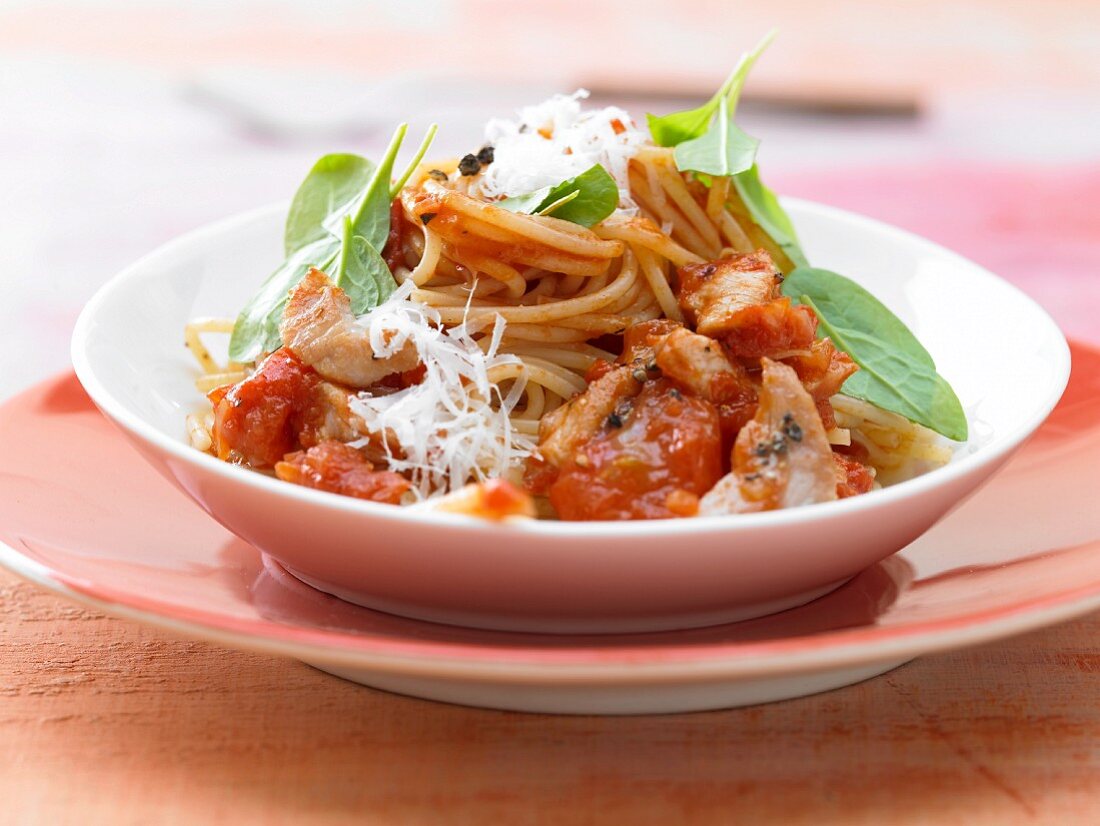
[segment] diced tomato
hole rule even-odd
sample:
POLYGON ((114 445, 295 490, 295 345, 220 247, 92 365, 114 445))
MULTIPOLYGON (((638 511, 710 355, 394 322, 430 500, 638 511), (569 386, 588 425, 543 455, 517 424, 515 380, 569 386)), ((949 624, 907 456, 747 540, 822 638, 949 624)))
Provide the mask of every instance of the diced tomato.
POLYGON ((681 489, 674 489, 666 498, 665 505, 675 516, 688 517, 697 515, 699 510, 700 496, 681 489))
POLYGON ((735 325, 723 337, 733 354, 741 358, 781 357, 791 350, 809 350, 815 339, 817 319, 811 308, 803 306, 794 306, 788 297, 783 297, 764 304, 748 307, 738 312, 735 325))
POLYGON ((214 407, 215 418, 212 433, 215 451, 220 459, 243 463, 258 468, 269 468, 298 446, 298 435, 320 379, 316 373, 287 348, 281 348, 266 358, 251 376, 228 389, 218 388, 209 395, 214 407))
POLYGON ((410 483, 403 477, 391 471, 378 471, 358 450, 337 441, 325 441, 305 451, 291 452, 275 465, 275 474, 282 480, 311 488, 389 504, 399 504, 401 498, 410 488, 410 483))
POLYGON ((871 490, 874 482, 874 471, 854 457, 835 452, 833 456, 836 467, 837 477, 837 498, 845 498, 862 494, 871 490))
POLYGON ((518 514, 527 514, 533 507, 532 501, 526 493, 504 479, 492 479, 480 485, 482 517, 493 519, 501 519, 507 516, 518 514))
POLYGON ((864 445, 857 441, 852 441, 850 445, 833 445, 834 452, 839 453, 847 457, 851 458, 864 464, 870 464, 870 454, 868 450, 864 445))
POLYGON ((794 368, 804 386, 814 399, 824 426, 828 430, 836 426, 835 413, 829 399, 838 392, 848 377, 857 371, 858 367, 846 352, 838 350, 828 338, 814 340, 808 354, 798 354, 782 360, 794 368))
POLYGON ((817 402, 827 400, 837 393, 848 377, 857 372, 858 367, 847 353, 837 349, 829 338, 814 340, 807 355, 793 355, 783 360, 795 369, 803 385, 817 402))
POLYGON ((625 402, 608 420, 603 429, 581 447, 575 461, 560 470, 558 478, 549 488, 549 499, 563 520, 615 520, 682 516, 688 504, 684 494, 700 496, 710 489, 722 475, 721 435, 718 412, 711 403, 685 395, 665 379, 647 383, 639 396, 625 402))

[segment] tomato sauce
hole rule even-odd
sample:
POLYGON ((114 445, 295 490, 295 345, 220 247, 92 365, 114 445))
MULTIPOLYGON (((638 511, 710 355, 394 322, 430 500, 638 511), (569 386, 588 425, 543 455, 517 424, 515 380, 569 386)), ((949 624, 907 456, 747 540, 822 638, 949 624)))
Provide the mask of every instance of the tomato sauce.
POLYGON ((314 391, 320 381, 319 376, 286 347, 274 352, 258 365, 256 371, 246 379, 228 389, 220 388, 210 394, 215 416, 212 432, 214 448, 220 459, 249 465, 256 468, 269 468, 299 446, 299 436, 312 403, 314 391))
POLYGON ((291 453, 275 464, 275 474, 282 480, 307 487, 373 501, 398 505, 402 497, 410 488, 410 483, 400 475, 391 471, 379 471, 356 449, 337 441, 325 441, 307 450, 291 453))
POLYGON ((737 313, 737 326, 724 335, 725 342, 736 357, 747 358, 776 357, 793 350, 809 350, 814 341, 817 325, 817 317, 809 307, 792 305, 789 298, 783 297, 764 304, 751 306, 737 313))
POLYGON ((874 480, 874 475, 873 471, 853 456, 834 452, 833 456, 836 467, 838 480, 837 487, 837 498, 845 498, 869 492, 872 488, 874 480))
POLYGON ((684 394, 666 380, 647 382, 639 396, 625 402, 608 420, 603 429, 580 449, 577 460, 563 469, 549 489, 549 498, 562 520, 611 520, 673 517, 691 514, 694 500, 710 489, 722 475, 721 435, 718 412, 712 404, 684 394))

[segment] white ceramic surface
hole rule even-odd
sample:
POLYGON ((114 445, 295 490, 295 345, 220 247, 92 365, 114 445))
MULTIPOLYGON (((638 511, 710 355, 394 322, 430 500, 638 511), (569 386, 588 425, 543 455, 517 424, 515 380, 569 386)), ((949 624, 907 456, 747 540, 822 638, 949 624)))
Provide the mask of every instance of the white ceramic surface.
POLYGON ((301 488, 222 463, 188 447, 183 418, 203 402, 191 383, 195 373, 180 339, 184 322, 197 315, 233 315, 278 259, 284 205, 269 207, 185 236, 133 265, 105 286, 85 308, 73 336, 73 359, 79 379, 99 408, 118 424, 147 459, 227 528, 310 580, 385 611, 457 625, 540 632, 619 632, 693 627, 739 619, 795 604, 859 572, 912 542, 988 478, 1047 416, 1065 387, 1070 365, 1066 341, 1048 315, 1013 286, 930 242, 865 218, 806 202, 787 203, 811 261, 852 277, 868 288, 910 325, 959 394, 972 424, 972 440, 949 466, 890 489, 835 503, 747 516, 639 523, 483 523, 457 516, 417 513, 301 488))

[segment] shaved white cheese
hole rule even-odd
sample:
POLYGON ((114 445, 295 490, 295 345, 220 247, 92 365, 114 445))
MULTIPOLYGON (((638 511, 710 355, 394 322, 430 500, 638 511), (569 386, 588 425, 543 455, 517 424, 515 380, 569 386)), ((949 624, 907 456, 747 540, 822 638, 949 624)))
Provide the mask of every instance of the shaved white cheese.
MULTIPOLYGON (((406 280, 387 302, 356 320, 356 324, 368 332, 372 350, 378 359, 394 355, 411 342, 427 370, 421 383, 383 395, 358 394, 349 401, 351 411, 363 419, 368 432, 382 436, 391 470, 408 474, 420 499, 459 489, 469 482, 501 477, 532 454, 535 444, 513 430, 509 416, 523 394, 523 378, 517 380, 507 397, 502 397, 499 387, 490 381, 489 373, 495 366, 521 363, 517 356, 497 353, 506 322, 497 316, 487 351, 481 349, 464 324, 444 330, 435 310, 408 299, 415 285, 406 280)), ((359 446, 369 441, 364 439, 352 444, 359 446)))
POLYGON ((526 194, 576 176, 599 162, 619 184, 620 210, 633 212, 636 208, 629 194, 628 161, 648 139, 636 126, 626 111, 615 106, 582 112, 580 101, 588 97, 588 91, 581 89, 571 95, 556 95, 543 103, 521 109, 516 120, 492 119, 486 126, 485 141, 494 147, 494 159, 479 175, 474 186, 485 198, 492 199, 526 194))

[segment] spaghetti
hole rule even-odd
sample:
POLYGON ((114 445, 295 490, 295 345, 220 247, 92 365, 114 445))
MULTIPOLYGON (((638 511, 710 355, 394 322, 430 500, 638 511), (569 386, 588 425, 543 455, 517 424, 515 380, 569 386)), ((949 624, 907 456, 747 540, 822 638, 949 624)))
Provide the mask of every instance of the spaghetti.
MULTIPOLYGON (((841 451, 856 493, 871 488, 877 467, 888 469, 891 480, 904 479, 909 458, 928 467, 950 458, 931 433, 897 416, 851 400, 829 405, 839 383, 823 398, 812 396, 841 361, 808 341, 767 351, 767 359, 727 349, 717 373, 738 377, 743 398, 692 389, 701 409, 681 409, 672 403, 702 380, 704 355, 677 374, 668 331, 695 321, 685 302, 683 272, 724 260, 770 261, 762 276, 771 279, 794 266, 783 250, 757 223, 727 176, 707 180, 678 170, 673 149, 652 145, 620 109, 582 113, 574 95, 523 111, 519 121, 490 124, 487 163, 451 160, 420 164, 394 201, 385 259, 400 290, 392 301, 406 302, 426 327, 444 332, 465 372, 447 386, 444 378, 407 377, 368 388, 348 388, 350 404, 285 419, 299 431, 285 460, 273 463, 277 474, 314 486, 361 496, 308 463, 309 443, 331 435, 334 416, 358 438, 338 440, 364 451, 371 468, 380 463, 409 479, 401 500, 430 499, 491 478, 509 478, 519 483, 526 465, 529 491, 546 494, 546 466, 559 483, 572 471, 584 476, 596 445, 625 439, 626 421, 653 389, 666 411, 675 406, 685 423, 695 417, 727 451, 738 428, 763 418, 770 375, 778 387, 793 374, 803 385, 827 449, 841 451), (604 166, 619 188, 619 205, 591 228, 547 214, 527 214, 505 208, 504 200, 579 171, 593 162, 604 166), (541 448, 583 408, 601 405, 595 386, 629 365, 631 330, 657 331, 643 350, 645 363, 619 382, 617 401, 601 414, 601 428, 555 466, 541 448), (408 407, 447 420, 431 431, 363 414, 390 405, 392 394, 429 393, 435 396, 408 407), (492 461, 463 453, 455 432, 464 420, 474 427, 503 429, 475 439, 492 461)), ((198 319, 187 326, 185 340, 203 372, 195 386, 211 396, 215 409, 188 417, 188 436, 196 448, 259 467, 235 448, 226 449, 223 430, 235 427, 223 399, 240 409, 243 386, 258 364, 217 363, 201 336, 231 332, 232 320, 198 319)), ((593 510, 552 503, 564 518, 629 518, 698 513, 707 486, 681 480, 655 498, 626 485, 631 503, 593 510)), ((375 341, 389 342, 395 331, 379 318, 388 305, 337 331, 341 336, 370 330, 375 341)), ((812 440, 788 427, 776 462, 786 462, 812 440)), ((736 450, 733 459, 718 458, 703 476, 736 471, 736 450)), ((727 507, 733 512, 786 505, 744 503, 744 484, 740 499, 727 507)), ((661 445, 664 431, 647 422, 643 443, 661 445)), ((418 349, 428 377, 439 372, 418 349)), ((318 379, 306 377, 298 382, 312 394, 318 379)), ((616 442, 620 464, 631 449, 616 442)), ((490 501, 463 493, 460 501, 490 501)), ((766 306, 782 304, 770 295, 766 306)))

